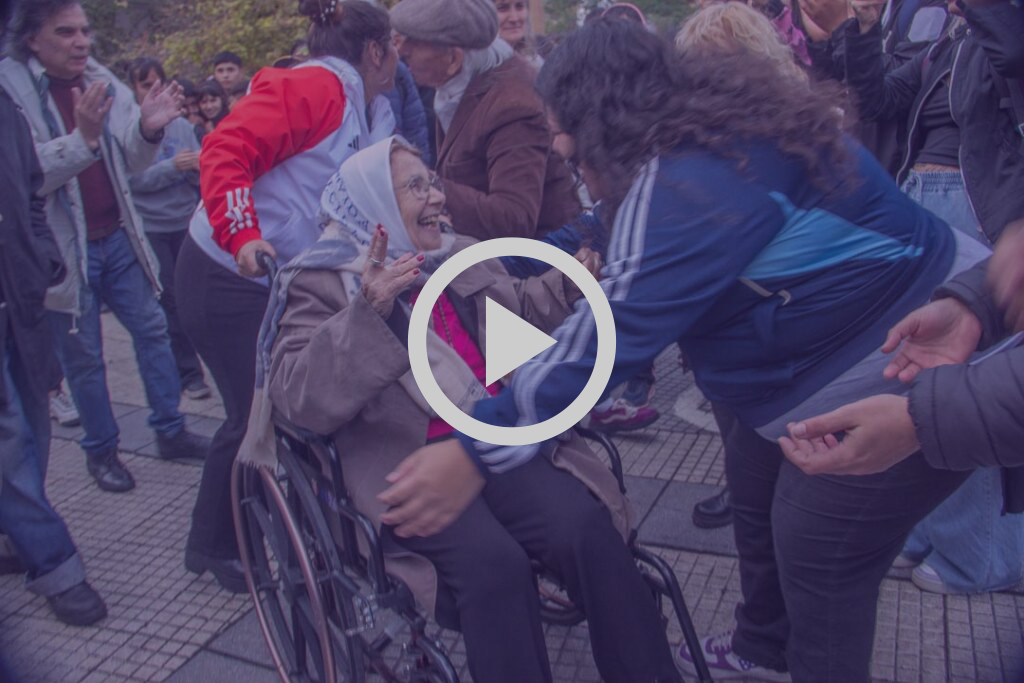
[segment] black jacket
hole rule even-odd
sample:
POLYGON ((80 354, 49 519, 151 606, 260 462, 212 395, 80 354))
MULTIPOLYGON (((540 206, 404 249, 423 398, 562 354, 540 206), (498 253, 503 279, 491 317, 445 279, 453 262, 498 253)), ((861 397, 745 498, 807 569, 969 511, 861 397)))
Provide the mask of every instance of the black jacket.
MULTIPOLYGON (((975 365, 950 365, 923 371, 914 382, 909 395, 910 411, 924 455, 931 465, 939 469, 967 470, 983 467, 1003 467, 1004 509, 1008 512, 1024 512, 1024 345, 997 354, 975 365)), ((1002 312, 996 307, 986 284, 987 260, 972 269, 961 274, 938 290, 935 296, 956 298, 967 305, 982 324, 983 334, 979 349, 988 348, 1005 337, 1002 312)))
MULTIPOLYGON (((65 268, 52 233, 46 221, 44 201, 37 193, 43 179, 28 125, 21 112, 4 90, 0 89, 0 185, 0 309, 0 362, 7 362, 8 340, 13 340, 17 362, 29 370, 28 374, 44 386, 51 375, 45 370, 51 367, 53 356, 51 334, 45 318, 43 305, 47 289, 64 278, 65 268)), ((0 382, 0 404, 6 401, 2 382, 0 382)))
MULTIPOLYGON (((906 63, 944 33, 948 20, 946 0, 917 0, 913 16, 906 26, 900 26, 899 18, 905 4, 914 0, 894 0, 888 15, 880 25, 883 59, 886 71, 893 70, 906 63)), ((896 116, 884 119, 858 121, 855 132, 858 138, 891 175, 895 176, 900 166, 907 133, 905 116, 896 116)), ((820 78, 828 78, 843 82, 847 79, 844 40, 848 24, 857 22, 852 19, 839 27, 825 43, 809 43, 808 47, 815 74, 820 78)))
POLYGON ((960 164, 968 196, 984 232, 994 242, 1008 223, 1024 216, 1024 136, 1017 132, 1007 79, 1024 79, 1024 11, 1005 0, 991 5, 965 8, 967 23, 951 37, 945 36, 902 66, 887 72, 881 50, 881 32, 877 26, 862 36, 855 21, 846 24, 844 40, 847 81, 855 91, 861 116, 870 119, 882 119, 898 115, 908 116, 908 135, 904 157, 896 178, 902 183, 920 150, 924 138, 917 124, 924 101, 941 80, 950 74, 951 113, 960 130, 960 164))

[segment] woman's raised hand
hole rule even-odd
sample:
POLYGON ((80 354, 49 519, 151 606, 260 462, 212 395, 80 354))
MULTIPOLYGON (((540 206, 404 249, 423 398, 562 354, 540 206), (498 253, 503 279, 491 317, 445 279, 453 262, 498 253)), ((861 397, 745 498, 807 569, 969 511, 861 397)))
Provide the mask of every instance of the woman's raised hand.
POLYGON ((424 258, 423 254, 415 255, 407 253, 390 264, 386 263, 387 256, 388 236, 387 232, 382 226, 378 226, 372 237, 362 278, 362 294, 377 313, 384 319, 389 318, 392 312, 395 299, 413 284, 420 273, 420 266, 424 258))

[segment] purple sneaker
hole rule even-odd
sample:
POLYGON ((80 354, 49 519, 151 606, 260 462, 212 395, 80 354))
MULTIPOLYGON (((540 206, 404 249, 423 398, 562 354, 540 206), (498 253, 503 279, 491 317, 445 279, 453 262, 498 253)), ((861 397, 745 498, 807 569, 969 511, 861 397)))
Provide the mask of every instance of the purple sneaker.
POLYGON ((649 406, 636 406, 622 398, 617 398, 606 407, 596 407, 590 414, 589 428, 603 432, 622 432, 639 430, 651 425, 660 418, 660 413, 649 406))
MULTIPOLYGON (((701 639, 701 644, 711 677, 716 681, 737 679, 786 683, 791 681, 791 674, 759 666, 734 654, 731 645, 733 630, 722 634, 701 639)), ((682 673, 696 677, 696 668, 685 643, 681 643, 677 653, 676 663, 682 673)))

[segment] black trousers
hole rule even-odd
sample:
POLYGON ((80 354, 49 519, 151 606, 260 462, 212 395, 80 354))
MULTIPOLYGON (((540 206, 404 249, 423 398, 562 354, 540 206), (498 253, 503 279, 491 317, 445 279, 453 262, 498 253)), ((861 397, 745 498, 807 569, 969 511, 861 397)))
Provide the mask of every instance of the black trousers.
POLYGON ((163 292, 160 298, 161 305, 166 315, 172 350, 182 386, 185 387, 194 381, 203 379, 203 371, 195 349, 184 331, 179 318, 175 288, 175 275, 176 263, 183 243, 187 235, 187 229, 176 232, 165 233, 159 232, 147 232, 147 238, 158 261, 160 273, 159 278, 163 292))
POLYGON ((539 614, 537 590, 533 582, 530 557, 538 559, 563 581, 571 598, 586 613, 594 656, 602 679, 611 683, 642 683, 679 680, 663 625, 651 594, 607 510, 578 479, 554 467, 548 459, 539 456, 508 473, 491 476, 481 494, 451 526, 429 538, 387 539, 432 560, 442 583, 455 600, 466 645, 469 667, 474 680, 490 683, 532 683, 552 680, 539 614))
POLYGON ((199 491, 194 509, 188 548, 223 560, 238 557, 230 497, 231 469, 246 429, 253 395, 257 338, 269 297, 268 289, 229 271, 211 259, 188 237, 184 242, 177 261, 176 280, 178 310, 183 329, 210 371, 224 402, 226 420, 214 436, 205 463, 199 491))
POLYGON ((730 490, 743 600, 736 610, 737 626, 732 643, 735 654, 770 669, 789 670, 795 682, 868 682, 880 584, 912 528, 960 485, 968 473, 935 470, 917 453, 885 473, 863 477, 806 475, 784 458, 780 448, 730 416, 725 416, 728 427, 725 443, 726 473, 730 490))

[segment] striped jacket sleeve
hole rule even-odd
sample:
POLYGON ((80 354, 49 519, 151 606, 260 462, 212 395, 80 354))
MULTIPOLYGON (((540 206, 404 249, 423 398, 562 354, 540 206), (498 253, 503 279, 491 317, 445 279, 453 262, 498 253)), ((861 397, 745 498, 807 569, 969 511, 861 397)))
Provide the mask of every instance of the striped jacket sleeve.
MULTIPOLYGON (((663 349, 680 339, 736 280, 754 257, 775 235, 783 221, 777 206, 766 193, 745 192, 741 207, 733 200, 730 212, 723 212, 722 191, 712 189, 735 187, 737 176, 704 178, 708 182, 694 181, 697 191, 682 199, 675 183, 659 183, 659 163, 657 158, 643 168, 617 214, 609 246, 608 263, 603 272, 602 288, 610 302, 616 326, 616 357, 609 390, 649 366, 663 349)), ((511 427, 537 424, 558 414, 578 396, 592 376, 598 341, 595 321, 589 305, 581 299, 574 312, 553 335, 557 343, 514 372, 511 384, 499 396, 477 403, 473 416, 484 423, 511 427)), ((482 443, 460 433, 460 442, 484 474, 503 473, 529 460, 540 451, 540 443, 527 446, 498 446, 482 443)), ((716 174, 703 170, 704 177, 716 174)))
POLYGON ((336 76, 325 68, 309 67, 290 70, 263 69, 253 78, 250 92, 238 102, 230 114, 203 141, 200 163, 200 186, 203 203, 209 217, 216 243, 234 256, 245 243, 260 238, 259 221, 253 206, 252 184, 267 171, 289 158, 314 147, 339 127, 344 114, 345 98, 343 87, 336 76))

